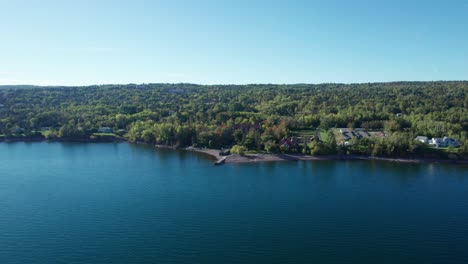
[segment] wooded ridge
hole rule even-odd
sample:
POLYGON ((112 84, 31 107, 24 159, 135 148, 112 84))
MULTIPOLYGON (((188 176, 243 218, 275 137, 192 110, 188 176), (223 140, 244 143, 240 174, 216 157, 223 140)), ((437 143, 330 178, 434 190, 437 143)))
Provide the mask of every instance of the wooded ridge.
POLYGON ((340 153, 403 157, 437 151, 416 140, 417 135, 432 138, 448 136, 460 142, 460 148, 450 147, 443 152, 459 155, 468 153, 467 138, 468 124, 467 99, 468 81, 448 81, 444 82, 410 82, 343 84, 300 84, 286 85, 264 84, 236 85, 155 84, 101 85, 97 86, 75 87, 0 86, 0 137, 8 138, 35 137, 53 139, 85 139, 118 136, 128 140, 181 147, 190 146, 220 148, 241 147, 247 151, 286 152, 301 152, 315 155, 340 153), (368 137, 342 138, 338 128, 347 128, 351 131, 356 128, 375 133, 368 137), (298 146, 290 146, 292 142, 298 146))

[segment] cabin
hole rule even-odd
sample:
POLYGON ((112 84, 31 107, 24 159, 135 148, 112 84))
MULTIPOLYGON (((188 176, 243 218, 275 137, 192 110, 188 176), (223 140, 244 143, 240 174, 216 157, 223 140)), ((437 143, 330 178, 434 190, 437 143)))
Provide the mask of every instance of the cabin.
POLYGON ((113 132, 112 128, 108 127, 101 127, 98 129, 98 133, 113 133, 113 132))

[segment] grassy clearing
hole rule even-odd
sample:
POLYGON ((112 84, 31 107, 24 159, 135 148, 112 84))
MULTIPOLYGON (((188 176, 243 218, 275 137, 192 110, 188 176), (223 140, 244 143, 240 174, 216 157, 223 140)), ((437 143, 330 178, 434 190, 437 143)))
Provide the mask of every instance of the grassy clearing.
POLYGON ((328 132, 329 131, 327 131, 323 129, 321 129, 319 133, 320 133, 320 137, 322 141, 328 141, 328 135, 329 137, 328 132))
POLYGON ((51 131, 52 130, 43 130, 39 132, 45 137, 48 137, 50 135, 51 131))

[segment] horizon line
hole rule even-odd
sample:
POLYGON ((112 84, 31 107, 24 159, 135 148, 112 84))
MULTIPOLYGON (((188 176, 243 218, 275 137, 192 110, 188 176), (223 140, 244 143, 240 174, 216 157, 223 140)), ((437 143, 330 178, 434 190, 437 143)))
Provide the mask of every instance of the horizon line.
POLYGON ((305 82, 289 83, 208 83, 204 84, 200 83, 184 82, 153 82, 131 83, 112 83, 90 84, 85 85, 55 84, 50 85, 36 84, 0 84, 0 87, 13 86, 45 87, 82 87, 99 86, 118 85, 122 85, 126 86, 131 85, 147 85, 162 84, 169 85, 182 84, 186 84, 202 86, 232 86, 237 85, 237 86, 260 85, 314 85, 331 84, 350 85, 363 84, 402 83, 423 83, 446 82, 468 82, 468 78, 467 80, 433 80, 429 81, 415 80, 410 81, 406 80, 394 81, 380 81, 358 82, 329 82, 309 83, 305 82))

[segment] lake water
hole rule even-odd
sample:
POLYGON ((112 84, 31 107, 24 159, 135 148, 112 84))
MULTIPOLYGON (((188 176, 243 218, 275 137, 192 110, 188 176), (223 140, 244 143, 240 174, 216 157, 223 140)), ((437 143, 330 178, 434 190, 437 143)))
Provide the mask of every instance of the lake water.
POLYGON ((194 153, 155 149, 151 147, 126 144, 69 144, 45 143, 0 143, 0 264, 21 263, 350 263, 468 263, 468 167, 459 165, 429 164, 405 164, 365 161, 319 161, 252 164, 231 164, 215 167, 208 157, 194 153))

